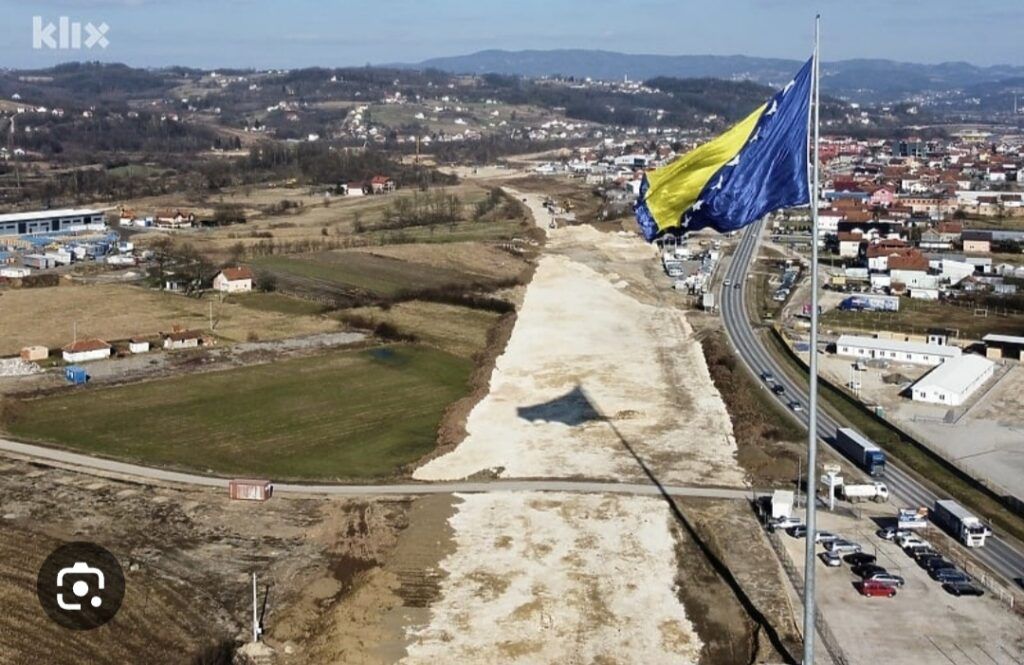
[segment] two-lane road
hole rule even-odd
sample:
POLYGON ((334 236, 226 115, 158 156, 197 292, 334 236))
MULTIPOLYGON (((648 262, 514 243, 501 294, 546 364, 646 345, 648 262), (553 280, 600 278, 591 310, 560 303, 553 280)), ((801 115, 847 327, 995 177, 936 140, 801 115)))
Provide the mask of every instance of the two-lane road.
MULTIPOLYGON (((764 222, 763 220, 745 229, 725 276, 731 285, 723 288, 721 299, 721 311, 728 335, 739 356, 755 376, 769 371, 786 390, 775 398, 788 409, 790 402, 798 402, 802 411, 789 411, 802 426, 807 427, 809 402, 806 382, 794 382, 781 365, 765 347, 763 340, 753 329, 745 304, 748 271, 756 254, 764 222)), ((939 495, 929 484, 918 478, 903 465, 888 459, 885 482, 897 500, 909 506, 932 506, 939 495)), ((989 539, 984 548, 970 550, 970 554, 978 561, 1008 580, 1024 576, 1024 554, 1004 538, 997 536, 989 539)), ((819 409, 818 421, 819 435, 827 444, 834 439, 836 430, 846 423, 840 423, 824 409, 819 409)))

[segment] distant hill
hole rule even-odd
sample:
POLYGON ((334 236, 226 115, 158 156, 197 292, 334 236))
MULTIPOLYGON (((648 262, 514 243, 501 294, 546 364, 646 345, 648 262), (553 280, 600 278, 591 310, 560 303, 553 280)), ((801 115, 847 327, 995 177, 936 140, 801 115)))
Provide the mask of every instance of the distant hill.
MULTIPOLYGON (((499 73, 534 77, 552 75, 615 79, 628 78, 642 80, 662 76, 685 78, 710 77, 735 80, 747 80, 774 86, 787 81, 801 65, 800 61, 746 56, 656 55, 627 54, 600 50, 534 50, 518 51, 488 50, 461 56, 434 58, 400 66, 421 69, 431 68, 454 73, 499 73)), ((982 67, 962 62, 951 62, 932 65, 908 63, 877 59, 858 59, 822 63, 823 89, 833 94, 868 100, 899 99, 915 93, 963 87, 1024 76, 1024 67, 1005 65, 982 67)))

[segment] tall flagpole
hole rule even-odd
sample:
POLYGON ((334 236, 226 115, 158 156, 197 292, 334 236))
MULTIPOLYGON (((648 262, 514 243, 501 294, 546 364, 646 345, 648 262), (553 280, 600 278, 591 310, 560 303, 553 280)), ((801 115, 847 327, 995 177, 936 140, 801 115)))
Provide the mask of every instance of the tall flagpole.
POLYGON ((817 369, 818 315, 818 238, 819 146, 819 86, 820 76, 819 61, 820 13, 815 20, 815 31, 813 65, 813 151, 811 157, 813 161, 812 187, 810 196, 812 227, 811 274, 811 316, 809 378, 808 445, 807 465, 805 569, 803 633, 804 641, 803 665, 814 665, 815 612, 816 518, 816 492, 817 412, 818 381, 817 369))

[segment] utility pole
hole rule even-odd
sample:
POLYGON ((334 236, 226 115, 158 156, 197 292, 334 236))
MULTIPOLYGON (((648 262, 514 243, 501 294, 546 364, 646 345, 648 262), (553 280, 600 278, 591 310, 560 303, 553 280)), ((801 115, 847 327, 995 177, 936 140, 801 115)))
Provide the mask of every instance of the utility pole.
POLYGON ((252 627, 253 643, 258 642, 262 630, 259 625, 257 598, 257 577, 255 571, 252 575, 252 627))

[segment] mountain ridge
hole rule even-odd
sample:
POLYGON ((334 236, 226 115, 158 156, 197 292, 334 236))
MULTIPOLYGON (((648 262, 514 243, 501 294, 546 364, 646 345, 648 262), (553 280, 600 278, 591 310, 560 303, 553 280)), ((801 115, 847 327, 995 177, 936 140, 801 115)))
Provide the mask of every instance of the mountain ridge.
MULTIPOLYGON (((644 80, 656 77, 745 79, 772 86, 786 82, 803 62, 799 60, 741 55, 679 55, 631 54, 598 49, 512 50, 491 49, 463 55, 430 58, 417 63, 393 63, 389 66, 419 69, 436 69, 457 74, 479 74, 490 73, 536 77, 559 75, 608 80, 630 79, 644 80)), ((857 97, 902 98, 919 93, 959 88, 1024 76, 1024 66, 1010 65, 980 66, 958 60, 933 64, 910 63, 881 58, 858 58, 822 62, 822 89, 837 94, 857 97)))

